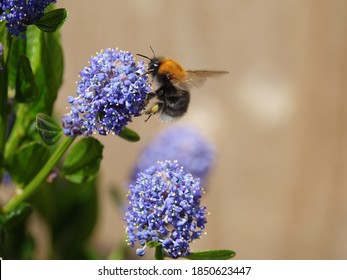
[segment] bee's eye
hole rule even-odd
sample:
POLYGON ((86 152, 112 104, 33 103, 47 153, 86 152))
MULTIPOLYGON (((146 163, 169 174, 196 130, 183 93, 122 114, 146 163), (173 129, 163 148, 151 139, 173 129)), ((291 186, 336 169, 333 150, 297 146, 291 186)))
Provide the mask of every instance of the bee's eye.
POLYGON ((157 63, 152 63, 148 68, 149 72, 156 72, 158 70, 159 64, 157 63))

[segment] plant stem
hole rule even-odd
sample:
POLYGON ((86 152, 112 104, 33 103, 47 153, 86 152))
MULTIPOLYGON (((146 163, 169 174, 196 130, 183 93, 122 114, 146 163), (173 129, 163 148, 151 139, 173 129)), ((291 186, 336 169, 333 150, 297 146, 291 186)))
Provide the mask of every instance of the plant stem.
POLYGON ((40 187, 51 171, 64 154, 69 147, 71 145, 75 138, 66 137, 60 144, 46 163, 36 176, 24 187, 23 191, 12 199, 3 207, 2 212, 6 213, 7 212, 11 211, 17 207, 21 203, 28 198, 40 187))
MULTIPOLYGON (((23 119, 21 118, 20 120, 17 118, 11 130, 11 132, 8 137, 6 142, 4 154, 4 158, 7 159, 9 155, 10 155, 17 149, 25 134, 28 127, 34 120, 32 117, 28 116, 27 118, 23 119)), ((27 116, 28 114, 28 106, 23 104, 18 104, 16 110, 17 117, 18 115, 27 116)))
POLYGON ((158 260, 164 260, 164 255, 162 251, 162 246, 159 246, 155 247, 155 259, 158 260))
POLYGON ((3 57, 0 62, 2 65, 2 70, 0 73, 0 160, 2 161, 4 157, 5 151, 4 152, 7 134, 7 127, 8 123, 7 119, 8 93, 8 68, 9 56, 11 51, 12 45, 12 37, 8 37, 8 42, 7 40, 8 45, 7 50, 4 45, 4 52, 3 57))
POLYGON ((4 156, 4 150, 6 141, 7 129, 7 98, 8 100, 7 91, 7 70, 5 65, 3 69, 0 74, 0 154, 1 160, 4 156))

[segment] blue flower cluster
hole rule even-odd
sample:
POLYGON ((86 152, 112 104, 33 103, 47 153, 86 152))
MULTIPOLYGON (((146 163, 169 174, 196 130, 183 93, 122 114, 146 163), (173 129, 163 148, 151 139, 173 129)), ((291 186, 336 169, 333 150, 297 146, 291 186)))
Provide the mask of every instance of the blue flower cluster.
POLYGON ((32 24, 39 20, 44 14, 45 8, 51 3, 56 3, 56 0, 7 0, 5 1, 1 1, 0 6, 0 21, 7 20, 6 26, 9 33, 14 36, 19 37, 19 36, 23 37, 22 32, 26 31, 28 25, 32 24))
POLYGON ((144 148, 137 162, 132 175, 132 181, 136 178, 137 173, 153 165, 158 161, 171 160, 177 160, 184 168, 186 172, 190 173, 195 177, 203 181, 205 181, 209 172, 214 164, 215 152, 213 147, 195 128, 188 125, 176 125, 166 129, 160 133, 148 144, 144 148))
POLYGON ((155 165, 138 174, 138 176, 135 183, 131 184, 128 196, 129 206, 124 218, 127 224, 126 231, 128 237, 127 241, 130 246, 134 248, 136 241, 143 247, 135 251, 140 256, 145 255, 146 244, 151 241, 160 242, 164 253, 168 256, 173 258, 184 257, 190 253, 189 245, 193 240, 197 239, 202 235, 206 221, 206 207, 200 206, 200 202, 203 191, 199 179, 195 179, 192 175, 183 171, 183 167, 176 161, 167 161, 163 162, 159 162, 155 165))
POLYGON ((77 97, 69 96, 68 101, 71 106, 71 112, 62 117, 64 132, 66 135, 71 137, 82 134, 87 135, 97 132, 101 135, 106 135, 112 132, 117 134, 131 121, 133 116, 138 116, 144 108, 146 96, 151 89, 146 72, 146 66, 143 61, 136 63, 134 60, 133 54, 116 49, 108 49, 98 54, 90 59, 90 64, 80 72, 80 81, 78 82, 77 97))

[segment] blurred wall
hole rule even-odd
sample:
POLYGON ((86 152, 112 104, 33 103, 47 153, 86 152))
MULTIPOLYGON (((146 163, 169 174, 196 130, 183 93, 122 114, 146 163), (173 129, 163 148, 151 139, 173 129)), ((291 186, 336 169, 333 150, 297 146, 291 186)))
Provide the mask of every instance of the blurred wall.
MULTIPOLYGON (((97 2, 89 0, 58 0, 58 6, 68 9, 69 18, 61 30, 65 54, 65 72, 64 83, 55 109, 62 114, 66 113, 67 95, 74 95, 79 72, 95 52, 111 47, 151 56, 150 44, 157 54, 175 58, 188 68, 229 70, 230 74, 217 80, 210 80, 202 87, 192 92, 192 101, 188 114, 178 122, 195 125, 216 145, 218 154, 216 166, 211 175, 204 203, 211 213, 208 218, 207 235, 193 245, 194 250, 204 250, 216 248, 229 248, 237 251, 237 259, 347 259, 347 36, 347 0, 262 0, 167 1, 151 0, 101 0, 97 2)), ((142 140, 137 143, 129 143, 117 137, 98 137, 105 145, 99 197, 101 204, 99 223, 91 244, 104 256, 124 241, 124 225, 121 214, 112 202, 109 189, 117 184, 125 196, 127 180, 133 164, 143 145, 168 125, 154 117, 145 124, 143 118, 138 118, 129 126, 141 134, 142 140)))

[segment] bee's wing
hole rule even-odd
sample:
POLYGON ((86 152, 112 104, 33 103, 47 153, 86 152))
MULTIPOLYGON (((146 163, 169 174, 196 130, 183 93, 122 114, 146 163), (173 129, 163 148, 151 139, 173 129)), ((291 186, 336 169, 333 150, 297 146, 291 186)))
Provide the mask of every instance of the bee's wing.
POLYGON ((177 82, 176 86, 182 89, 187 90, 191 88, 198 87, 202 85, 206 80, 208 78, 212 78, 227 74, 229 72, 225 71, 213 70, 212 71, 208 70, 186 70, 186 75, 182 80, 177 82))

